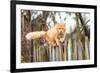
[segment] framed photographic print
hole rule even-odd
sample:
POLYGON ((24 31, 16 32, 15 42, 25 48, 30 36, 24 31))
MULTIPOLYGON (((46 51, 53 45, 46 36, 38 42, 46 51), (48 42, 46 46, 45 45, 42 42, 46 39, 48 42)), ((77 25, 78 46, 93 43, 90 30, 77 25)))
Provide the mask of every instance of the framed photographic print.
POLYGON ((11 1, 11 47, 11 72, 20 72, 33 71, 52 70, 65 69, 69 69, 84 68, 97 67, 97 7, 92 5, 82 5, 72 4, 52 3, 41 2, 27 1, 11 1))

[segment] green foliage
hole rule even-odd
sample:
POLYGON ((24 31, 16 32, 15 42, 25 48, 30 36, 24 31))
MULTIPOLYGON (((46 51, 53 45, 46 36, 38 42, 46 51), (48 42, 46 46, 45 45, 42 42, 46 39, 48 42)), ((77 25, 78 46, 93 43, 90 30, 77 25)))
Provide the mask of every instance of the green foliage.
POLYGON ((81 34, 80 30, 78 17, 78 13, 75 14, 76 18, 74 19, 76 19, 76 23, 77 35, 77 40, 80 40, 81 38, 81 34))

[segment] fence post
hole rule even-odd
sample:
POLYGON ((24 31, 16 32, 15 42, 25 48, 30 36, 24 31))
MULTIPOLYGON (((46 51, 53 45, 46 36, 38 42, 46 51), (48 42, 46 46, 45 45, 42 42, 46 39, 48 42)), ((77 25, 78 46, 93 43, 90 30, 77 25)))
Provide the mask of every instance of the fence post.
POLYGON ((82 44, 80 40, 79 39, 77 43, 79 44, 77 44, 78 48, 78 60, 82 60, 83 58, 83 49, 84 49, 82 44))
POLYGON ((78 59, 77 54, 77 49, 78 51, 77 47, 77 43, 75 39, 73 42, 74 51, 73 56, 73 60, 77 60, 78 59))
POLYGON ((89 46, 91 46, 89 44, 88 37, 85 37, 85 59, 90 59, 90 51, 89 48, 90 50, 89 46))
POLYGON ((65 61, 68 60, 68 52, 67 54, 68 50, 68 38, 66 33, 65 40, 64 47, 64 51, 63 58, 64 56, 63 60, 65 61))
POLYGON ((68 42, 68 60, 71 60, 71 41, 69 37, 68 42))

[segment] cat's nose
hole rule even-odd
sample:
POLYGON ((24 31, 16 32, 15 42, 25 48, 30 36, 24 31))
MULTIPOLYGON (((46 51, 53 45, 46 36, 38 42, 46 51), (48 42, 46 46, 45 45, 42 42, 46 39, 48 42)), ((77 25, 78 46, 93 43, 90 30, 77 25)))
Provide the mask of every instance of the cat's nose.
POLYGON ((60 35, 62 35, 62 32, 60 32, 60 35))

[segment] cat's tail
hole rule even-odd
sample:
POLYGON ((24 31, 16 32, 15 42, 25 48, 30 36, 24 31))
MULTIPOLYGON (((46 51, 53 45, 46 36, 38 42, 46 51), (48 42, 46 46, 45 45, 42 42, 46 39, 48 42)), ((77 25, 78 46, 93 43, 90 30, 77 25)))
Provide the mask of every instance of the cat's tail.
POLYGON ((25 36, 27 40, 31 40, 34 39, 32 40, 40 38, 45 36, 46 32, 47 31, 36 31, 34 32, 30 32, 27 34, 25 35, 27 36, 25 36))

